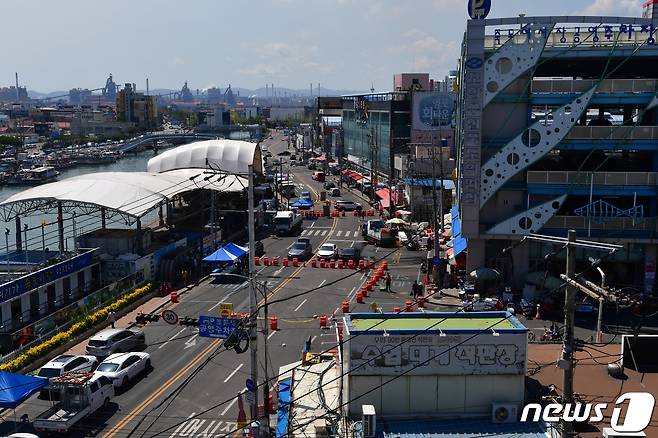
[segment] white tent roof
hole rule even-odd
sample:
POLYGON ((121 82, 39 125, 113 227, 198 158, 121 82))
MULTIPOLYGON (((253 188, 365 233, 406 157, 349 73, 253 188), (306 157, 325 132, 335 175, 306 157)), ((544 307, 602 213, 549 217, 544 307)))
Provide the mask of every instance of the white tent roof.
POLYGON ((180 193, 202 188, 224 192, 239 192, 246 184, 246 179, 235 176, 229 176, 217 182, 218 177, 211 174, 205 175, 202 169, 180 169, 164 173, 138 172, 103 172, 86 174, 31 188, 16 194, 0 203, 0 210, 5 220, 35 211, 48 211, 56 207, 56 202, 60 201, 65 209, 80 207, 84 207, 96 210, 102 206, 129 218, 138 218, 158 206, 161 201, 165 201, 180 193), (205 180, 206 176, 212 176, 209 180, 205 180))
POLYGON ((165 152, 149 160, 147 167, 148 172, 164 172, 176 169, 191 168, 207 168, 206 160, 216 169, 231 173, 247 174, 248 170, 248 165, 253 163, 255 172, 262 173, 262 160, 259 147, 254 143, 244 141, 220 139, 194 142, 189 144, 180 146, 165 152))

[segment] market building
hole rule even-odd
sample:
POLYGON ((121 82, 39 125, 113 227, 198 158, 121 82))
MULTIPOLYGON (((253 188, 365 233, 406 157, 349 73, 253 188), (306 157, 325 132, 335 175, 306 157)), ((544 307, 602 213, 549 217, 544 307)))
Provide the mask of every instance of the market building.
MULTIPOLYGON (((536 242, 514 245, 525 235, 536 233, 565 237, 568 229, 575 229, 580 237, 623 244, 625 249, 600 262, 609 283, 616 285, 644 285, 644 291, 653 291, 658 247, 657 197, 658 159, 655 144, 658 139, 658 52, 655 21, 649 18, 561 16, 469 19, 463 43, 458 83, 456 145, 459 176, 457 187, 462 232, 468 243, 467 271, 486 265, 504 272, 507 282, 521 288, 535 273, 547 270, 553 277, 564 271, 564 252, 556 251, 547 267, 545 256, 557 249, 551 245, 536 242)), ((577 251, 577 272, 590 265, 586 251, 577 251)))

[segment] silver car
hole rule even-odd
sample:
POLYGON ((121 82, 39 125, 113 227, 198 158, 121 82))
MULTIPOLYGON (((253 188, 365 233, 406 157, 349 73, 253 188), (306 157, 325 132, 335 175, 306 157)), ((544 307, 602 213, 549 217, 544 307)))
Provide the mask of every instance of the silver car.
POLYGON ((113 353, 133 351, 142 348, 146 345, 144 333, 123 329, 106 329, 91 337, 86 348, 87 353, 99 357, 106 357, 113 353))

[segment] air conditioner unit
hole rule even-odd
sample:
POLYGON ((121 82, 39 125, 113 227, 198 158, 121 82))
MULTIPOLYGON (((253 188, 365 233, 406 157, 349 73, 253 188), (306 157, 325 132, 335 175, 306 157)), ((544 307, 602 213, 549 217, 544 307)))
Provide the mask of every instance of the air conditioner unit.
POLYGON ((518 418, 518 408, 516 404, 510 403, 492 403, 492 423, 509 423, 516 422, 518 418))
POLYGON ((376 433, 376 416, 375 409, 373 405, 362 405, 362 414, 363 436, 365 438, 374 438, 376 433))

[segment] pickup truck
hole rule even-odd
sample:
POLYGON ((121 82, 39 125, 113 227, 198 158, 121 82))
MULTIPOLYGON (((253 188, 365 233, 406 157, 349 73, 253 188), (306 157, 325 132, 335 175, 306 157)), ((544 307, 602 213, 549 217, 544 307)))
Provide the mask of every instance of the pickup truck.
POLYGON ((393 246, 396 238, 392 230, 381 220, 371 220, 363 225, 365 233, 366 240, 378 246, 393 246))
POLYGON ((67 433, 74 425, 95 412, 101 408, 106 408, 114 394, 114 387, 111 380, 104 376, 96 376, 92 373, 84 372, 69 372, 51 381, 52 391, 59 391, 59 402, 54 403, 51 408, 36 417, 33 422, 34 429, 40 432, 46 432, 67 433))
POLYGON ((297 233, 301 231, 303 220, 303 216, 299 215, 292 211, 282 211, 277 213, 274 219, 275 231, 277 235, 281 235, 297 233))

